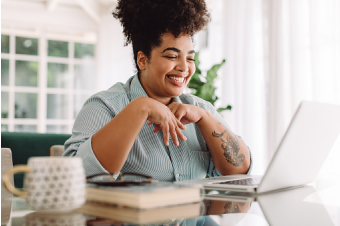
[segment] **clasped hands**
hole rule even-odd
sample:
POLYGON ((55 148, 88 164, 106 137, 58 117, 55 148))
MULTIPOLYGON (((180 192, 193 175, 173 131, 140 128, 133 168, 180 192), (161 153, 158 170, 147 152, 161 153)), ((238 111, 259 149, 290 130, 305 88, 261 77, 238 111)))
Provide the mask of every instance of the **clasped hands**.
POLYGON ((167 106, 157 101, 153 100, 149 106, 148 116, 147 120, 150 121, 146 124, 150 125, 155 124, 154 133, 157 133, 160 129, 163 132, 164 144, 169 147, 169 134, 177 147, 179 144, 178 138, 184 141, 187 140, 181 130, 186 130, 185 124, 192 123, 196 123, 200 121, 204 115, 205 110, 199 107, 192 105, 173 102, 167 106))

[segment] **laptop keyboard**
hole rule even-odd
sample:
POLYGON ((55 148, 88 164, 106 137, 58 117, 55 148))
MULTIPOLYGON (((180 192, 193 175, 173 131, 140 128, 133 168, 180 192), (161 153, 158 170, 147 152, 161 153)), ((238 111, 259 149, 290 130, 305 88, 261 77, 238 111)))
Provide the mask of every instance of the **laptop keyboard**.
POLYGON ((256 178, 250 178, 235 180, 222 182, 214 183, 217 184, 225 184, 242 185, 258 185, 260 182, 262 178, 263 177, 260 177, 256 178))

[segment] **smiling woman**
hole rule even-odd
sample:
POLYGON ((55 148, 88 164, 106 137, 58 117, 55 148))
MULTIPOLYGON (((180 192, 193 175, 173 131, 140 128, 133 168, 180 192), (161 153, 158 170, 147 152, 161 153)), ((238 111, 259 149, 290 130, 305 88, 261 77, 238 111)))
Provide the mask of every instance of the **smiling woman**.
POLYGON ((127 44, 132 43, 137 74, 131 77, 125 84, 117 83, 107 90, 96 94, 86 101, 75 122, 72 136, 65 144, 65 156, 79 156, 83 158, 87 176, 103 173, 112 173, 117 180, 119 172, 143 174, 162 181, 176 181, 224 175, 249 173, 251 168, 251 160, 248 148, 241 138, 232 132, 225 121, 210 103, 192 95, 183 94, 184 89, 195 71, 193 43, 192 36, 206 26, 210 19, 204 0, 120 0, 113 15, 122 23, 127 44))
POLYGON ((160 46, 154 48, 152 52, 149 61, 144 53, 140 51, 137 57, 137 61, 140 71, 140 81, 144 89, 148 95, 150 97, 157 100, 166 105, 170 102, 172 97, 181 95, 188 82, 195 71, 194 57, 194 53, 191 36, 182 34, 177 38, 171 33, 166 33, 162 35, 162 42, 160 46))

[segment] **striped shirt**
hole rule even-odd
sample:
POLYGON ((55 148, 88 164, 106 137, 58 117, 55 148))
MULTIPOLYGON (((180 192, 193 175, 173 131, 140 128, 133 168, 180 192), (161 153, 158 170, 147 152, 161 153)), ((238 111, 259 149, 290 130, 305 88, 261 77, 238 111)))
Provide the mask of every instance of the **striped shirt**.
MULTIPOLYGON (((199 129, 195 123, 186 124, 186 130, 181 131, 187 138, 186 142, 179 139, 179 146, 176 146, 170 139, 169 146, 164 146, 162 131, 154 133, 154 125, 148 125, 146 121, 137 137, 123 166, 120 172, 129 173, 138 173, 150 176, 155 180, 164 181, 178 181, 203 178, 207 175, 211 177, 221 176, 213 164, 207 145, 199 129)), ((86 174, 88 176, 101 173, 109 173, 99 162, 93 152, 91 142, 93 134, 94 134, 111 120, 127 105, 134 99, 138 97, 147 95, 140 82, 137 75, 130 78, 125 84, 117 83, 107 90, 95 94, 88 99, 79 113, 75 121, 72 132, 72 136, 65 143, 65 151, 64 156, 77 156, 82 157, 86 174)), ((201 107, 209 112, 223 124, 228 127, 226 122, 210 103, 195 96, 190 94, 182 94, 181 96, 173 98, 174 102, 189 104, 201 107)), ((113 177, 118 178, 118 174, 113 177)), ((112 150, 116 149, 113 145, 112 150)))

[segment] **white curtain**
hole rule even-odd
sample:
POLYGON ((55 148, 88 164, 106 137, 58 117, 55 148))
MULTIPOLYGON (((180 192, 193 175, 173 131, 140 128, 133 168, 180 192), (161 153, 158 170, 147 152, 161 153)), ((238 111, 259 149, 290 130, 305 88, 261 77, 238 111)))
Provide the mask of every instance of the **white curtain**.
MULTIPOLYGON (((213 28, 218 27, 222 30, 222 42, 217 42, 221 45, 213 50, 217 56, 221 54, 228 61, 221 72, 221 82, 218 86, 221 98, 220 105, 230 104, 233 106, 233 110, 223 114, 236 133, 242 136, 251 149, 255 163, 253 173, 263 173, 270 159, 286 129, 299 103, 303 100, 312 100, 331 103, 340 104, 340 0, 223 0, 223 7, 213 7, 213 16, 218 11, 222 11, 222 17, 212 21, 213 28)), ((340 160, 340 140, 330 154, 334 160, 329 160, 328 164, 333 169, 340 171, 334 159, 340 160)))

